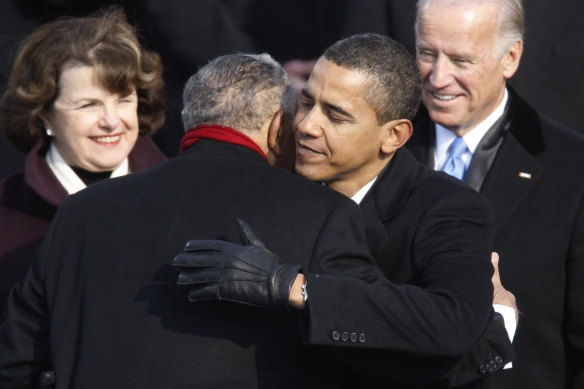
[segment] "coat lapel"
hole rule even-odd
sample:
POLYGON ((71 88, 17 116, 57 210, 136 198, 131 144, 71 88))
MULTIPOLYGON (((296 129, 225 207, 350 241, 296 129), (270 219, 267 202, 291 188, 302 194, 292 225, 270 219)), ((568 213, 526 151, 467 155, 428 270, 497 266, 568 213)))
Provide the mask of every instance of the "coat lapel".
POLYGON ((521 204, 529 193, 535 186, 545 172, 544 167, 535 159, 545 148, 539 116, 537 112, 522 99, 517 94, 512 88, 508 86, 510 96, 509 121, 505 125, 509 127, 504 136, 503 141, 481 188, 480 192, 489 200, 494 213, 498 232, 502 229, 509 218, 521 204))
POLYGON ((484 181, 480 191, 489 201, 494 213, 498 232, 502 229, 510 217, 521 204, 530 191, 534 188, 545 172, 545 168, 521 144, 513 132, 509 131, 505 135, 496 157, 484 181))
POLYGON ((400 149, 394 155, 391 160, 360 204, 365 220, 367 228, 367 236, 371 249, 372 255, 380 254, 377 251, 382 249, 387 239, 387 234, 386 229, 383 223, 395 218, 400 212, 404 205, 408 197, 412 181, 415 179, 417 172, 421 166, 410 153, 405 149, 400 149))
POLYGON ((507 126, 509 114, 507 109, 503 115, 487 132, 480 141, 476 149, 473 154, 472 159, 464 179, 464 182, 476 190, 479 191, 492 165, 503 139, 503 135, 508 127, 507 126))

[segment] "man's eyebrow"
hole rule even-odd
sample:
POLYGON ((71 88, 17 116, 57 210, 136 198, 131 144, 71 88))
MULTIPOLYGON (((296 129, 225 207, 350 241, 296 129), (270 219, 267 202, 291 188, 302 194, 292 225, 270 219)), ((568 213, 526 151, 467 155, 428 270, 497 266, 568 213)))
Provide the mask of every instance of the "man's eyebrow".
MULTIPOLYGON (((342 108, 336 105, 329 103, 324 102, 321 104, 329 110, 340 114, 345 117, 347 121, 354 122, 355 120, 354 116, 342 108)), ((309 100, 314 100, 313 96, 310 94, 306 88, 302 88, 301 92, 303 96, 304 97, 309 100)))
POLYGON ((323 104, 326 108, 330 110, 338 113, 345 117, 348 121, 354 122, 355 120, 354 116, 349 113, 342 108, 336 105, 329 103, 323 102, 323 104))

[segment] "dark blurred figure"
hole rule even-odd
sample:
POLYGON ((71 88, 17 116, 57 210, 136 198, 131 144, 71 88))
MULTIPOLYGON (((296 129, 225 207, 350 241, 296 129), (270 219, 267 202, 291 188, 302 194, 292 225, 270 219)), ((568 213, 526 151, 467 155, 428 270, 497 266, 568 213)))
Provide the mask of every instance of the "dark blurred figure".
MULTIPOLYGON (((24 36, 34 28, 36 24, 30 16, 24 14, 18 9, 15 1, 6 1, 2 3, 0 15, 0 94, 5 90, 13 56, 16 46, 24 36)), ((4 136, 0 134, 0 179, 5 177, 12 173, 22 170, 24 165, 25 154, 18 152, 14 147, 4 136)))
POLYGON ((24 40, 17 54, 8 82, 8 86, 0 102, 0 127, 16 149, 28 153, 24 171, 0 180, 0 313, 3 309, 10 287, 23 278, 58 206, 67 196, 103 179, 121 176, 147 168, 166 158, 149 137, 164 123, 164 86, 159 55, 142 50, 132 26, 128 24, 122 9, 113 9, 91 17, 61 20, 42 25, 24 40))

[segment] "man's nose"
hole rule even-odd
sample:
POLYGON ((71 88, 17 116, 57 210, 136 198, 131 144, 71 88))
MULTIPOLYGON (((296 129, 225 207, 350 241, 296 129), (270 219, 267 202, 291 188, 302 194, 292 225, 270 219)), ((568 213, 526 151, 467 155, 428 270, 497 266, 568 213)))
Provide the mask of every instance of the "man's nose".
POLYGON ((443 88, 447 86, 450 82, 452 78, 452 65, 448 59, 443 57, 438 57, 432 65, 432 71, 429 78, 431 83, 434 88, 443 88))
POLYGON ((303 113, 299 113, 300 117, 300 121, 297 121, 296 130, 297 136, 314 137, 318 137, 322 135, 322 130, 323 126, 322 121, 322 115, 314 107, 308 111, 303 113))

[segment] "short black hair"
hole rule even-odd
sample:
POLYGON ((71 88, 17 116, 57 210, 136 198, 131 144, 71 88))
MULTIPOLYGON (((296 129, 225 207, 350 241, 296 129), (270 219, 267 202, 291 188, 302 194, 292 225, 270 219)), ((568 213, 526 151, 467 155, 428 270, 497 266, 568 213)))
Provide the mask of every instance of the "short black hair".
POLYGON ((378 124, 382 124, 392 120, 401 119, 413 120, 420 104, 422 85, 421 77, 414 58, 405 47, 391 38, 380 34, 367 33, 354 35, 336 42, 325 50, 323 57, 339 66, 362 73, 370 79, 370 84, 364 91, 364 98, 376 113, 378 124))

